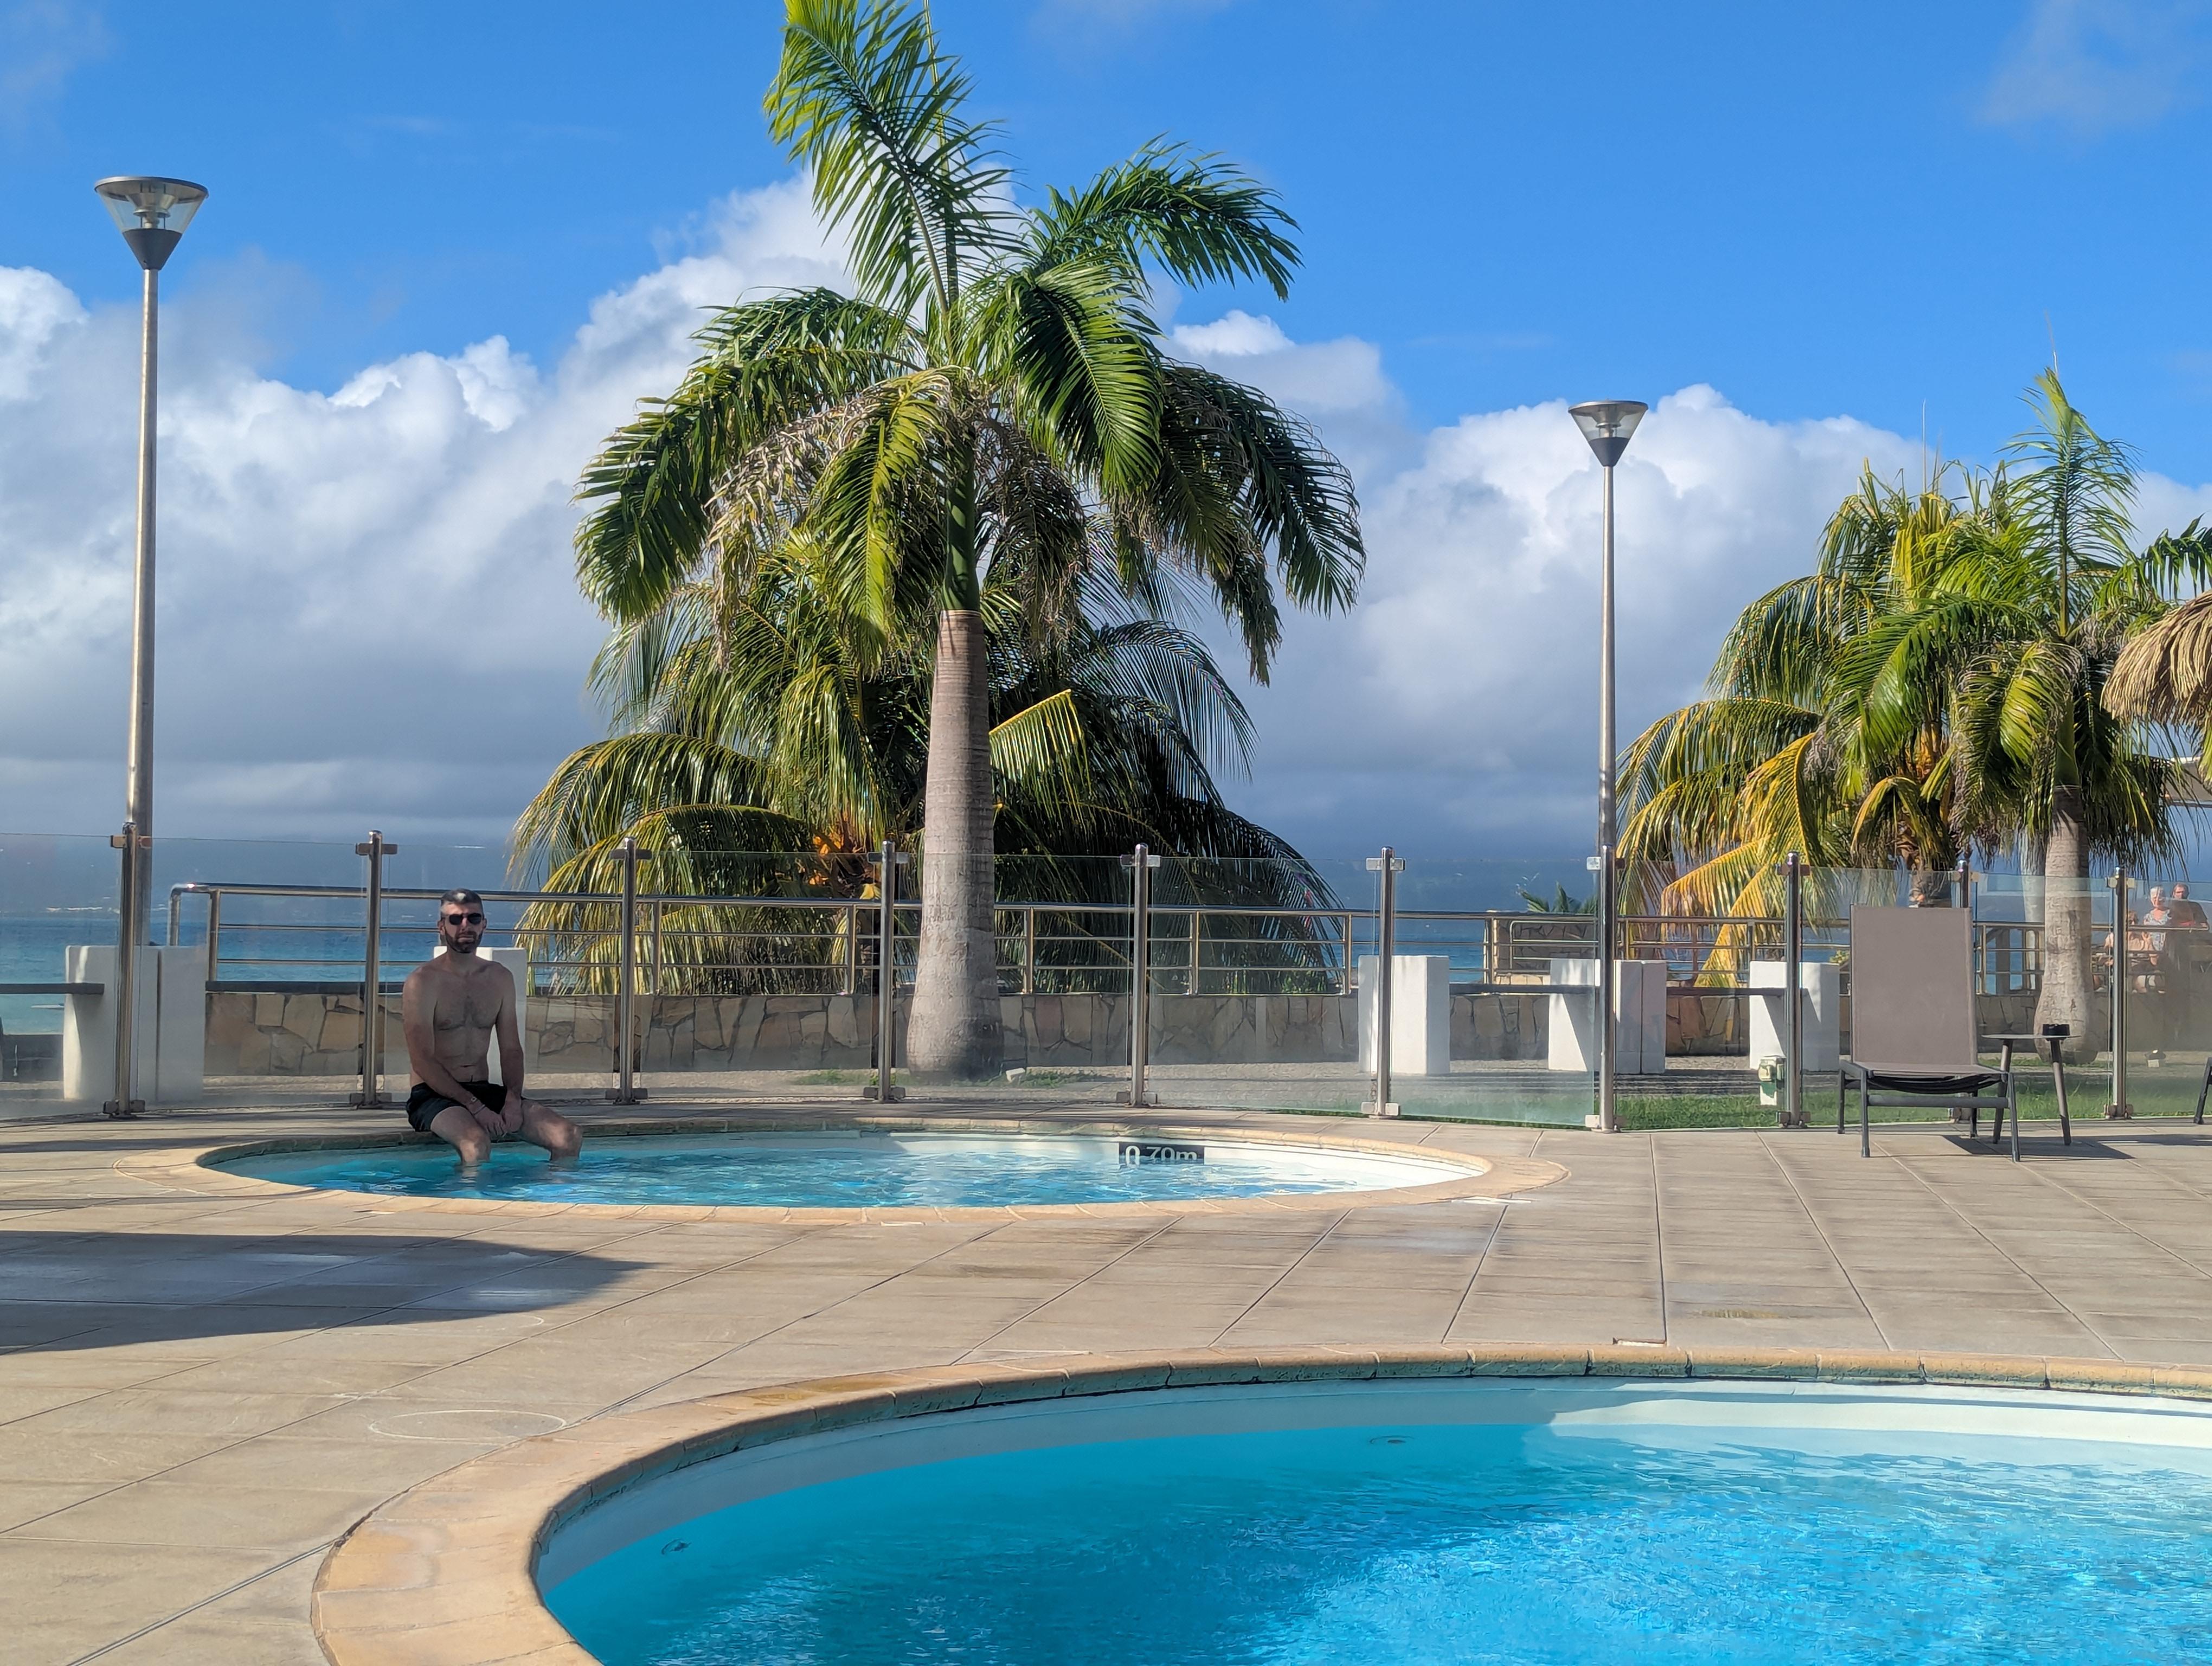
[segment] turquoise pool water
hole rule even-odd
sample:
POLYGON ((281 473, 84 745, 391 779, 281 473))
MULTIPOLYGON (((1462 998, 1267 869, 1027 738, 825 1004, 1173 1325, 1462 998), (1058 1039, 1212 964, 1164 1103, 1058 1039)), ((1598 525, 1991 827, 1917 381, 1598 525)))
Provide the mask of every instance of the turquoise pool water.
POLYGON ((415 1146, 255 1156, 224 1164, 237 1171, 291 1183, 397 1195, 599 1203, 769 1206, 819 1207, 951 1207, 1173 1200, 1403 1187, 1466 1177, 1466 1168, 1389 1155, 1215 1140, 920 1134, 871 1135, 588 1138, 576 1165, 553 1167, 536 1147, 501 1145, 475 1174, 464 1173, 446 1147, 415 1146))
POLYGON ((2212 1491, 2201 1452, 1953 1435, 1936 1451, 1814 1450, 1771 1428, 1625 1431, 1597 1438, 1553 1426, 1387 1425, 1129 1440, 953 1459, 804 1487, 684 1521, 586 1566, 547 1593, 554 1613, 606 1666, 851 1666, 957 1662, 965 1666, 1492 1663, 1638 1666, 1800 1666, 1800 1663, 2181 1662, 2212 1655, 2212 1585, 2204 1574, 2212 1491))

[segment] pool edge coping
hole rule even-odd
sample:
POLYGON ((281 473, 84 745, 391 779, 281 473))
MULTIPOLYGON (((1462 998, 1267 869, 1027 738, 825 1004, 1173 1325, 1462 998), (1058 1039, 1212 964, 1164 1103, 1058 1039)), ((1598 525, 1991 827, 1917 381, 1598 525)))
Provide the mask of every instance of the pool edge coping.
POLYGON ((435 1135, 410 1132, 337 1131, 184 1145, 120 1156, 113 1165, 118 1175, 204 1195, 331 1200, 357 1207, 367 1199, 381 1210, 539 1217, 623 1218, 646 1220, 823 1225, 925 1221, 1007 1221, 1036 1219, 1106 1219, 1229 1214, 1263 1215, 1502 1198, 1565 1178, 1565 1166, 1539 1158, 1463 1152, 1423 1140, 1391 1141, 1325 1133, 1204 1122, 1096 1119, 1076 1122, 1010 1117, 855 1115, 778 1119, 729 1116, 594 1120, 590 1135, 619 1138, 724 1134, 895 1133, 973 1133, 1040 1136, 1188 1138, 1346 1152, 1421 1160, 1466 1170, 1465 1177, 1407 1186, 1216 1198, 971 1206, 797 1207, 765 1205, 618 1204, 404 1196, 292 1183, 237 1173, 222 1164, 252 1156, 436 1144, 435 1135))
POLYGON ((323 1558, 310 1598, 313 1632, 332 1666, 394 1666, 394 1663, 527 1663, 529 1666, 599 1666, 545 1607, 534 1573, 544 1548, 567 1523, 612 1494, 730 1453, 828 1431, 992 1406, 1185 1387, 1455 1377, 1691 1379, 1971 1387, 2212 1401, 2212 1369, 2107 1360, 1935 1352, 1474 1344, 1367 1349, 1334 1347, 1093 1354, 1052 1366, 959 1365, 851 1375, 727 1393, 582 1422, 477 1457, 388 1500, 344 1534, 323 1558))

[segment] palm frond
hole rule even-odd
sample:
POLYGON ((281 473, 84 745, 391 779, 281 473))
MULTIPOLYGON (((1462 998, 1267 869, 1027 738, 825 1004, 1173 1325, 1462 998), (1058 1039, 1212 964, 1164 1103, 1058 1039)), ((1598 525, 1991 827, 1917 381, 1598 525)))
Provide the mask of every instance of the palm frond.
POLYGON ((1027 257, 1031 268, 1041 271, 1068 263, 1104 258, 1133 278, 1145 261, 1155 262, 1178 283, 1193 287, 1217 282, 1258 281, 1285 298, 1299 253, 1287 233, 1297 228, 1273 192, 1219 158, 1156 139, 1126 161, 1112 166, 1078 192, 1051 191, 1046 206, 1032 217, 1027 257))
POLYGON ((848 233, 855 275, 866 297, 906 314, 927 295, 941 316, 951 313, 969 265, 1012 247, 1015 232, 1005 206, 1008 170, 989 160, 994 131, 964 112, 971 82, 955 60, 939 52, 927 15, 892 0, 787 0, 782 59, 764 100, 772 136, 811 171, 814 199, 824 218, 848 233))

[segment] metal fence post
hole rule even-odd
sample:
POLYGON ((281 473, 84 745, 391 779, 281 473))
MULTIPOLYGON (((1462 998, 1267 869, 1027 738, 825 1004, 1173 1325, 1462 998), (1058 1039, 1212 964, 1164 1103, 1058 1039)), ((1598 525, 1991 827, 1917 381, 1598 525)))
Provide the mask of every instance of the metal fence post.
POLYGON ((1595 932, 1597 979, 1594 1028, 1597 1061, 1597 1129, 1607 1134, 1619 1132, 1615 1079, 1617 1027, 1615 988, 1617 979, 1616 952, 1617 879, 1614 846, 1601 843, 1597 855, 1590 860, 1598 875, 1597 909, 1595 932))
POLYGON ((1146 1092, 1146 1073, 1148 1061, 1151 942, 1152 875, 1163 860, 1139 842, 1131 856, 1121 858, 1122 866, 1133 874, 1132 990, 1130 1006, 1130 1086, 1123 1098, 1133 1110, 1152 1104, 1146 1092))
MULTIPOLYGON (((2126 1026, 2129 964, 2128 875, 2124 866, 2116 866, 2110 883, 2114 893, 2113 952, 2112 978, 2112 1097, 2105 1113, 2109 1119, 2131 1118, 2134 1111, 2129 1099, 2126 1026)), ((2015 1112, 2015 1135, 2018 1119, 2015 1112)))
POLYGON ((356 854, 366 859, 366 906, 362 999, 362 1083, 359 1091, 349 1096, 350 1104, 364 1108, 375 1108, 391 1104, 380 1092, 382 1044, 380 986, 381 969, 380 929, 383 892, 382 858, 398 852, 398 847, 384 840, 380 830, 372 830, 367 841, 355 846, 356 854))
POLYGON ((623 879, 620 925, 619 985, 617 1001, 618 1085, 607 1095, 611 1102, 623 1104, 637 1104, 647 1096, 635 1082, 635 990, 637 970, 637 843, 634 837, 625 836, 620 848, 623 879))
POLYGON ((1396 876, 1406 866, 1391 847, 1384 847, 1378 857, 1366 859, 1366 868, 1379 873, 1378 922, 1378 965, 1373 1028, 1375 1069, 1375 1101, 1363 1107, 1368 1115, 1388 1117, 1398 1116, 1400 1108, 1391 1098, 1391 1033, 1395 970, 1395 891, 1396 876))
POLYGON ((112 1118, 126 1118, 143 1114, 146 1104, 131 1092, 136 1084, 136 964, 139 939, 143 933, 138 917, 138 870, 143 847, 134 822, 125 821, 118 836, 111 836, 110 845, 120 851, 117 970, 110 992, 115 1000, 115 1085, 113 1097, 103 1104, 103 1114, 112 1118))
POLYGON ((899 867, 910 862, 910 854, 899 852, 893 842, 886 839, 873 859, 878 869, 879 952, 878 975, 877 1082, 866 1096, 884 1104, 903 1098, 903 1091, 895 1084, 896 911, 899 867))
POLYGON ((221 890, 211 889, 207 893, 208 909, 205 977, 211 982, 220 976, 221 890))
POLYGON ((1024 939, 1021 987, 1023 994, 1034 994, 1036 989, 1036 907, 1033 903, 1024 907, 1024 939))
POLYGON ((1784 983, 1787 1020, 1784 1034, 1787 1052, 1783 1126, 1794 1128, 1806 1125, 1807 1119, 1802 1106, 1802 858, 1794 849, 1785 859, 1784 983))

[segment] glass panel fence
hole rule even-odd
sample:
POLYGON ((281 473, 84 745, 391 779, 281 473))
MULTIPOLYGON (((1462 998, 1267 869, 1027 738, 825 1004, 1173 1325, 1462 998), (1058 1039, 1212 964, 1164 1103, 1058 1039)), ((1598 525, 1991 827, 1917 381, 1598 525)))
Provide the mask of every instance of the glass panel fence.
POLYGON ((70 1017, 87 1017, 94 995, 112 976, 116 941, 118 855, 105 836, 0 836, 0 1116, 49 1115, 111 1097, 113 1066, 112 1031, 103 1049, 96 1031, 80 1027, 70 1046, 70 1017))
MULTIPOLYGON (((2185 991, 2191 980, 2187 936, 2134 926, 2116 936, 2114 877, 2108 872, 2085 878, 1996 873, 1975 876, 1975 1005, 1985 1062, 1999 1062, 2009 1051, 2023 1122, 2038 1136, 2057 1133, 2062 1055, 2066 1101, 2075 1125, 2100 1125, 2115 1093, 2113 1042, 2115 955, 2121 964, 2120 1018, 2131 1064, 2124 1086, 2139 1115, 2187 1114, 2195 1083, 2180 1079, 2186 1070, 2202 1071, 2202 1048, 2186 1045, 2194 1022, 2185 991)), ((2148 888, 2137 878, 2127 881, 2125 909, 2132 923, 2145 911, 2148 888)))
POLYGON ((546 1043, 564 1042, 578 1027, 574 1014, 548 1008, 555 987, 531 952, 521 922, 532 895, 504 890, 504 853, 494 848, 434 845, 386 837, 378 921, 377 1009, 374 1025, 364 1024, 362 999, 368 968, 368 857, 356 844, 174 840, 156 842, 155 935, 200 955, 206 995, 205 1097, 229 1104, 343 1102, 362 1091, 364 1031, 373 1031, 378 1048, 377 1090, 395 1109, 406 1098, 409 1067, 401 1022, 399 985, 436 947, 438 896, 450 887, 478 890, 485 902, 484 950, 500 958, 517 978, 532 1092, 604 1091, 608 1078, 546 1043))
MULTIPOLYGON (((993 880, 1002 1050, 979 1080, 926 1083, 905 1067, 921 910, 919 861, 902 866, 890 953, 898 1079, 920 1103, 1115 1104, 1130 1092, 1136 964, 1146 966, 1145 1095, 1163 1104, 1354 1114, 1373 1099, 1381 876, 1364 859, 1317 863, 1167 859, 1148 872, 1151 902, 1140 948, 1128 859, 999 857, 993 880)), ((634 1081, 657 1099, 861 1100, 875 1082, 884 954, 880 885, 871 857, 729 852, 641 853, 630 958, 634 1081)), ((157 1097, 169 1103, 341 1102, 361 1086, 367 923, 364 858, 349 844, 159 841, 152 851, 154 982, 169 1015, 143 1018, 170 1061, 157 1097), (197 1094, 184 1089, 178 1012, 201 1012, 197 1094)), ((1567 863, 1408 860, 1395 876, 1390 1094, 1406 1115, 1575 1125, 1592 1110, 1595 954, 1589 873, 1567 863)), ((2089 1121, 2118 1098, 2141 1116, 2193 1115, 2212 1047, 2212 926, 2168 875, 2130 879, 2118 933, 2110 881, 1975 873, 1971 879, 1972 1000, 1985 1058, 2011 1041, 2031 1121, 2056 1111, 2044 1025, 2066 1021, 2069 1104, 2089 1121), (2117 1016, 2127 1068, 2116 1085, 2111 1040, 2117 1016)), ((1628 1127, 1763 1122, 1779 1110, 1784 888, 1778 875, 1754 875, 1698 912, 1673 887, 1624 888, 1616 1049, 1620 1110, 1628 1127)), ((532 1090, 552 1098, 600 1098, 617 1083, 623 938, 618 864, 574 892, 509 886, 502 851, 402 842, 385 860, 379 935, 383 1091, 404 1098, 407 1069, 396 986, 434 948, 438 893, 460 884, 485 896, 487 939, 524 977, 532 1090)), ((0 838, 0 1105, 85 1108, 108 1090, 88 1043, 72 1079, 64 1037, 101 995, 66 990, 71 963, 111 975, 118 853, 99 838, 0 838)), ((1898 869, 1804 873, 1800 937, 1807 1006, 1805 1103, 1819 1122, 1852 1044, 1851 910, 1958 906, 1957 877, 1898 869)))

